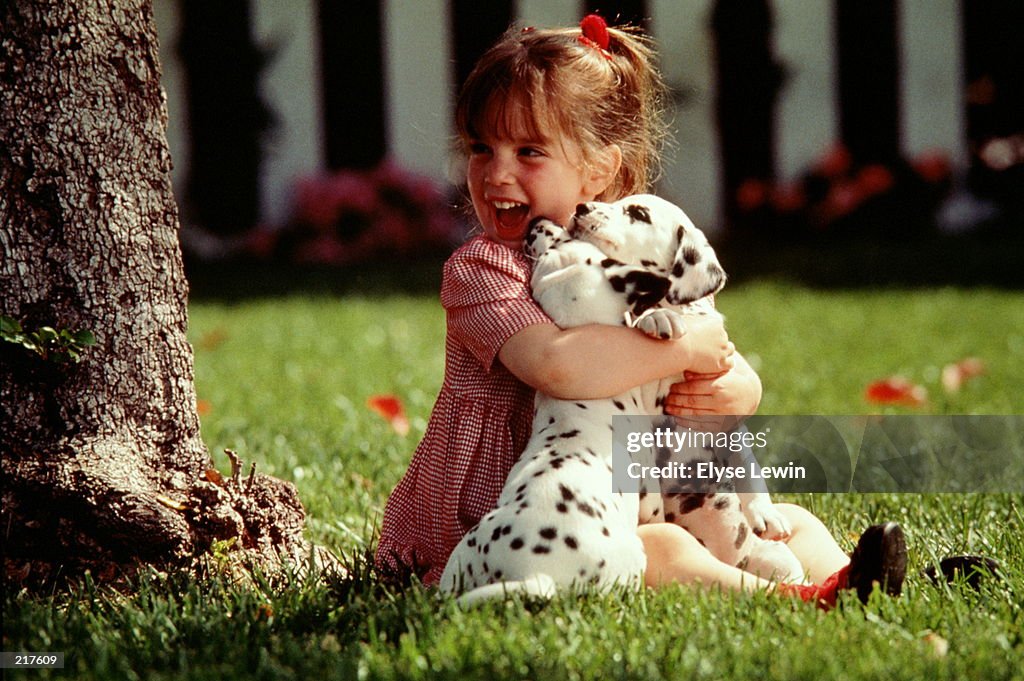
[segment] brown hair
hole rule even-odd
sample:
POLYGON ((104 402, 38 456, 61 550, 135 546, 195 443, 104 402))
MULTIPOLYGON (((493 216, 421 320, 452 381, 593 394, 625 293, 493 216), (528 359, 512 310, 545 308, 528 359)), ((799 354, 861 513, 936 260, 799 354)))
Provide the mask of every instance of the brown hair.
POLYGON ((461 89, 455 112, 455 126, 462 140, 478 139, 483 130, 503 137, 517 115, 533 137, 550 138, 542 129, 552 126, 579 147, 587 164, 598 151, 611 144, 618 145, 623 155, 620 173, 598 199, 611 200, 648 190, 658 174, 661 146, 667 134, 663 116, 664 86, 654 64, 654 53, 648 40, 630 27, 608 28, 610 41, 606 52, 580 40, 580 28, 520 29, 512 27, 482 56, 461 89))

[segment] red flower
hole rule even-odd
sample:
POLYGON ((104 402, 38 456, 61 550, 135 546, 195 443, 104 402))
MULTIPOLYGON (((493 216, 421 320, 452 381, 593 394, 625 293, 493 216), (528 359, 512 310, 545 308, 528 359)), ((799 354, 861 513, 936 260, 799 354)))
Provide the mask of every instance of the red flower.
POLYGON ((775 210, 782 213, 793 213, 801 210, 805 208, 807 204, 807 196, 802 186, 797 183, 787 183, 778 186, 773 189, 771 193, 771 203, 775 210))
POLYGON ((949 179, 951 174, 950 162, 948 156, 942 152, 930 152, 922 155, 913 160, 913 166, 918 175, 927 182, 934 184, 939 184, 949 179))
POLYGON ((405 413, 403 404, 399 398, 393 395, 382 394, 371 396, 367 399, 367 407, 388 421, 392 427, 398 434, 403 436, 408 433, 410 425, 405 413))
POLYGON ((820 221, 826 224, 850 214, 862 204, 866 197, 864 190, 854 182, 847 180, 841 180, 834 183, 828 194, 818 208, 820 221))
POLYGON ((892 172, 887 168, 880 164, 870 164, 863 167, 858 174, 856 182, 859 187, 868 195, 872 195, 881 194, 891 189, 895 183, 895 179, 892 172))
POLYGON ((755 178, 748 178, 739 185, 736 190, 736 204, 743 212, 750 212, 756 210, 764 205, 768 199, 770 191, 768 184, 763 180, 755 178))
POLYGON ((835 179, 848 173, 852 165, 852 156, 848 149, 841 144, 831 148, 819 162, 817 166, 818 172, 826 178, 835 179))
POLYGON ((885 405, 897 405, 913 407, 923 406, 927 400, 927 392, 924 387, 913 383, 903 376, 892 376, 870 383, 865 390, 865 398, 868 402, 885 405))

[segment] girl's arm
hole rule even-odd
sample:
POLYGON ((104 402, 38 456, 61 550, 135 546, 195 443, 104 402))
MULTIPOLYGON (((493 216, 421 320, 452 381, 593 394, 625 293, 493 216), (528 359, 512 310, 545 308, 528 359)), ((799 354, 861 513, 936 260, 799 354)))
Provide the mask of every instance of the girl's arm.
POLYGON ((727 336, 721 317, 711 315, 687 321, 687 332, 681 338, 671 341, 653 339, 634 329, 602 325, 589 325, 562 330, 554 324, 535 324, 516 332, 504 344, 498 354, 500 361, 520 380, 545 394, 561 399, 594 399, 610 397, 647 382, 689 370, 701 373, 719 373, 732 369, 734 348, 727 336))

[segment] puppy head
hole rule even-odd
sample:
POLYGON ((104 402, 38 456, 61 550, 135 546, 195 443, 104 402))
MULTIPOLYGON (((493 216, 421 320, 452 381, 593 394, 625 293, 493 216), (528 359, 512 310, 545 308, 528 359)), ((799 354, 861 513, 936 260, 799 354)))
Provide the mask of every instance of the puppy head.
POLYGON ((524 251, 533 261, 531 288, 534 297, 559 327, 566 328, 586 323, 622 324, 627 310, 636 315, 661 302, 668 292, 671 282, 665 274, 652 272, 649 267, 629 265, 610 258, 590 242, 573 238, 560 226, 546 219, 534 220, 526 237, 524 251))
POLYGON ((677 206, 656 196, 636 194, 612 203, 592 202, 579 205, 568 227, 571 236, 591 243, 612 258, 626 264, 646 267, 655 272, 663 273, 671 281, 666 301, 672 304, 685 304, 721 290, 726 280, 726 275, 706 237, 677 206))

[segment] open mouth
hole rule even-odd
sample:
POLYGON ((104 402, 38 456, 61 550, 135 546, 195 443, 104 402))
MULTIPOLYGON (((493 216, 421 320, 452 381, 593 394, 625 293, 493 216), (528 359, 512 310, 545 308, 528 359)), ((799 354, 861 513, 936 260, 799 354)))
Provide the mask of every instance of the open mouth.
POLYGON ((500 238, 508 240, 517 240, 523 238, 528 228, 529 205, 511 201, 495 201, 492 203, 494 210, 496 232, 500 238))

